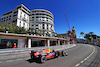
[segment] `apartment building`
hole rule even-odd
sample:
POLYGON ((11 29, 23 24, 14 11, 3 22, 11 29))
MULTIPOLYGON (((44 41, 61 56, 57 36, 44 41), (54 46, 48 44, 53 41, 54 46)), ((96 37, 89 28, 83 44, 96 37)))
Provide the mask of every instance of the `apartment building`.
POLYGON ((53 14, 47 10, 41 9, 34 9, 36 10, 31 10, 30 13, 30 27, 38 30, 38 31, 43 30, 45 34, 46 33, 52 34, 54 31, 55 33, 54 29, 54 25, 53 20, 54 22, 53 14))
POLYGON ((2 14, 3 15, 0 19, 0 24, 15 24, 20 27, 24 27, 26 30, 29 29, 29 20, 30 10, 22 4, 18 6, 17 5, 16 9, 14 9, 6 13, 2 14))
POLYGON ((33 28, 39 32, 41 30, 45 32, 43 33, 48 33, 52 35, 53 32, 55 32, 54 29, 54 19, 53 15, 50 11, 42 9, 38 9, 30 10, 22 4, 18 6, 14 9, 8 12, 3 14, 3 15, 0 19, 0 24, 15 24, 20 27, 23 27, 27 30, 30 28, 28 27, 33 28))

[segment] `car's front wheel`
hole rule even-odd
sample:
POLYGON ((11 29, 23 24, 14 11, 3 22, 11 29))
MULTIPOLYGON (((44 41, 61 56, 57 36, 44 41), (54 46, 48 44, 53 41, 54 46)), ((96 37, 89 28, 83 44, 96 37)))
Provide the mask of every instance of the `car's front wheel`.
POLYGON ((67 56, 69 54, 67 53, 63 51, 62 50, 62 54, 61 52, 62 56, 67 56))
POLYGON ((55 52, 54 58, 57 58, 59 56, 57 52, 55 52))

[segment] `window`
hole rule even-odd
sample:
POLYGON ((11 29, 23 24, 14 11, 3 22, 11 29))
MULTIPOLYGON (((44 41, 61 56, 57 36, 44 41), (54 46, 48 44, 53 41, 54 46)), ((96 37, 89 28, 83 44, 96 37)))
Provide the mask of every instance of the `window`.
POLYGON ((31 14, 34 15, 36 14, 31 14))
POLYGON ((25 23, 23 23, 23 26, 25 26, 25 23))
POLYGON ((40 14, 35 14, 38 15, 40 14))
POLYGON ((11 16, 12 15, 8 16, 11 17, 11 16))
POLYGON ((37 27, 36 29, 38 29, 37 27))
POLYGON ((40 11, 43 12, 45 11, 40 11))
POLYGON ((44 15, 46 14, 41 14, 44 15))
POLYGON ((20 20, 19 27, 21 27, 21 22, 20 20))
POLYGON ((38 26, 37 24, 36 26, 38 26))
POLYGON ((38 18, 40 17, 35 17, 38 18))
POLYGON ((17 11, 15 12, 14 13, 14 14, 18 12, 17 11))
POLYGON ((45 27, 42 28, 45 29, 45 27))
POLYGON ((43 25, 44 27, 44 24, 43 25))
POLYGON ((23 15, 20 15, 20 19, 22 16, 23 15))
POLYGON ((17 16, 18 15, 13 15, 13 17, 17 16))
POLYGON ((15 20, 11 22, 14 24, 16 24, 16 20, 15 20))

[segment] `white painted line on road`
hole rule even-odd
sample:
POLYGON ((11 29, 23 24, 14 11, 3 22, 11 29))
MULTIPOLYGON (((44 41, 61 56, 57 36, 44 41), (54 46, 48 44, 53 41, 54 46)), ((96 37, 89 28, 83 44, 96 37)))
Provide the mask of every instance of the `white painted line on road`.
POLYGON ((88 56, 86 59, 88 59, 90 57, 88 56))
POLYGON ((84 61, 81 61, 82 64, 84 61))
POLYGON ((76 67, 80 65, 80 64, 79 62, 76 66, 76 67))
POLYGON ((88 59, 86 58, 83 60, 86 61, 88 59))
POLYGON ((8 60, 5 62, 10 62, 14 60, 8 60))
POLYGON ((2 63, 1 61, 0 63, 2 63))
POLYGON ((77 67, 81 64, 88 59, 94 54, 95 50, 96 49, 92 46, 91 46, 93 49, 92 53, 87 57, 79 63, 75 65, 77 66, 75 67, 77 67))

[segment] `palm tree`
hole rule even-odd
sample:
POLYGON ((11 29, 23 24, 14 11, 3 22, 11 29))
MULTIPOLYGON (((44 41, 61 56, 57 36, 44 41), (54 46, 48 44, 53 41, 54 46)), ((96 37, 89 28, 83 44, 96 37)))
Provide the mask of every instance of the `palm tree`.
POLYGON ((89 32, 90 35, 93 35, 94 32, 89 32))
POLYGON ((93 37, 92 36, 94 32, 89 32, 90 37, 91 39, 91 43, 93 39, 93 37))
POLYGON ((82 35, 82 40, 83 38, 83 36, 84 32, 81 32, 80 35, 82 35))

